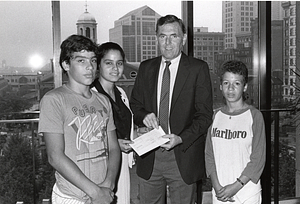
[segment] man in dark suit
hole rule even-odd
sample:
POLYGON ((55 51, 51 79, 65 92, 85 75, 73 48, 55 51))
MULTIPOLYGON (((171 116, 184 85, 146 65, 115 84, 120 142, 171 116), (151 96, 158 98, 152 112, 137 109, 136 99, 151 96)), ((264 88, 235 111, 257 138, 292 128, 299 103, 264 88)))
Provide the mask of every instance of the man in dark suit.
POLYGON ((160 147, 137 158, 137 173, 139 177, 140 187, 140 198, 141 204, 165 204, 165 190, 167 185, 169 189, 171 204, 195 204, 195 199, 196 183, 205 177, 205 171, 204 152, 206 133, 212 121, 212 116, 213 112, 212 107, 212 94, 210 77, 207 63, 201 60, 186 55, 181 51, 187 39, 186 30, 182 20, 173 15, 168 15, 159 19, 156 26, 156 33, 158 43, 162 56, 147 60, 141 63, 132 93, 130 103, 134 116, 135 123, 139 126, 144 126, 157 129, 160 124, 166 133, 165 137, 171 139, 160 147), (167 90, 164 88, 167 83, 167 90))

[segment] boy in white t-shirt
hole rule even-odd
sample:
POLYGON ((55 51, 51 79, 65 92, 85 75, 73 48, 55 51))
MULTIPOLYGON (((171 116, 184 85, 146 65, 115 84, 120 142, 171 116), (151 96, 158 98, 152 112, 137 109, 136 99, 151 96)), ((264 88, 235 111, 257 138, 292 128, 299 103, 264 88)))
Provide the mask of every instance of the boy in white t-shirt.
POLYGON ((120 160, 120 150, 116 136, 114 123, 112 115, 111 105, 108 98, 103 95, 90 90, 89 86, 94 80, 97 67, 97 45, 88 38, 78 35, 72 35, 61 43, 60 65, 67 74, 69 79, 67 83, 62 86, 47 92, 41 101, 40 110, 39 132, 43 133, 45 140, 49 163, 53 166, 55 170, 56 183, 53 188, 52 199, 52 204, 67 203, 81 204, 94 203, 108 204, 113 201, 114 197, 113 191, 117 174, 119 170, 120 160))
POLYGON ((263 117, 260 111, 245 102, 244 94, 247 89, 248 75, 248 70, 244 63, 234 60, 223 63, 222 69, 221 82, 220 88, 226 101, 226 105, 215 111, 213 122, 208 131, 206 143, 206 148, 205 152, 207 176, 211 178, 213 189, 213 204, 228 202, 228 203, 247 204, 261 204, 261 192, 260 177, 264 168, 266 156, 266 151, 265 130, 263 117))

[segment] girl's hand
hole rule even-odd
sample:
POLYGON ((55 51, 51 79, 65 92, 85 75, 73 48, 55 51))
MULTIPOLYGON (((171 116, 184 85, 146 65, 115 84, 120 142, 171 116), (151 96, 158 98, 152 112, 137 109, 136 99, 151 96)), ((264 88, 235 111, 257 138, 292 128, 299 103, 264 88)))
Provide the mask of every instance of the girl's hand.
POLYGON ((240 185, 236 182, 235 183, 227 185, 222 188, 217 192, 216 191, 216 196, 218 200, 225 202, 229 201, 232 202, 233 202, 233 196, 241 189, 240 185))
POLYGON ((129 140, 119 139, 118 138, 119 145, 122 152, 129 153, 132 149, 132 147, 128 144, 132 144, 133 142, 129 140))

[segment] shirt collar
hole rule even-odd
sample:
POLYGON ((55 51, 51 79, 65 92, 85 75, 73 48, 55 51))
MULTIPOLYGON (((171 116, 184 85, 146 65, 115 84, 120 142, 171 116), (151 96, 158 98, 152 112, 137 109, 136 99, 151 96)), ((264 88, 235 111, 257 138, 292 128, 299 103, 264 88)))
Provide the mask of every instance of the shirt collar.
MULTIPOLYGON (((181 57, 182 53, 181 52, 178 56, 170 61, 172 65, 173 64, 178 63, 181 57)), ((169 61, 167 60, 162 56, 162 64, 166 63, 165 62, 165 61, 169 61)))

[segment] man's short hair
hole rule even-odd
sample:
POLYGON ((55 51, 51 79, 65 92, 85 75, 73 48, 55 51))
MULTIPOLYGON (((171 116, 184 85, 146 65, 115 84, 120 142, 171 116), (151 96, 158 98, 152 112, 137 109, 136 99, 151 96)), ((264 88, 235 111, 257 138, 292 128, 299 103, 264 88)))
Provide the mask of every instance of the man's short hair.
POLYGON ((168 24, 176 22, 179 23, 180 26, 182 30, 183 34, 186 34, 186 29, 184 24, 183 21, 174 15, 166 15, 166 16, 159 18, 156 25, 156 33, 158 33, 158 29, 160 25, 161 26, 165 24, 168 24))

